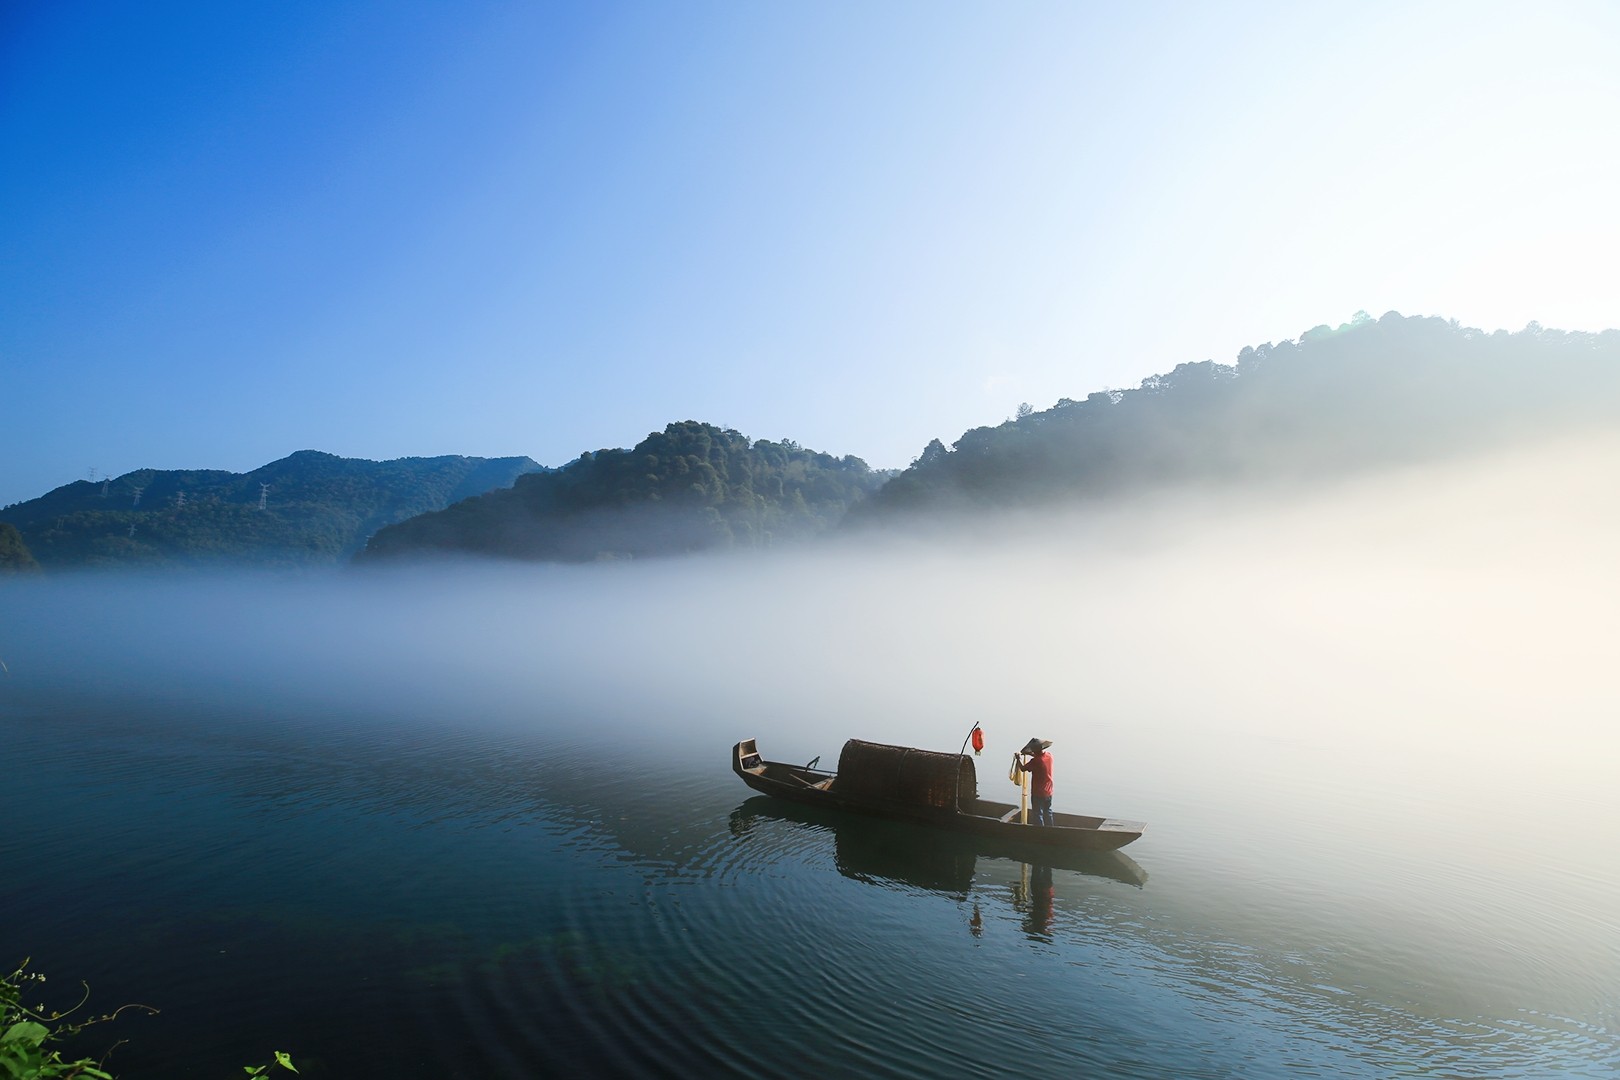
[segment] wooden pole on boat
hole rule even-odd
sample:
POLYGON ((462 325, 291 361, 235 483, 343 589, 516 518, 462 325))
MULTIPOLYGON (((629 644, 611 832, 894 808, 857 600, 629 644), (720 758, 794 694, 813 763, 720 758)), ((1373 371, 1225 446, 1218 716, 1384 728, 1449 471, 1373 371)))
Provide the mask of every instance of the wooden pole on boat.
POLYGON ((1029 802, 1029 773, 1026 769, 1021 774, 1021 808, 1020 823, 1027 825, 1029 802))
MULTIPOLYGON (((968 743, 974 740, 975 734, 981 731, 979 723, 975 721, 966 738, 958 755, 955 800, 955 808, 960 814, 960 784, 961 762, 965 756, 968 743)), ((975 757, 979 754, 983 744, 983 737, 980 733, 978 740, 975 744, 974 749, 975 757)))

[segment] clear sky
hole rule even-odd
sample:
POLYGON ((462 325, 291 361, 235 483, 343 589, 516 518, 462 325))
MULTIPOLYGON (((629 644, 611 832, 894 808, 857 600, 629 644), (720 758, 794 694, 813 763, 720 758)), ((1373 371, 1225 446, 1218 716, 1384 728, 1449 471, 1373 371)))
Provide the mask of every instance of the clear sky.
POLYGON ((1620 327, 1620 6, 1608 2, 1276 4, 837 2, 502 3, 314 0, 251 4, 18 0, 0 7, 0 505, 34 497, 62 483, 146 467, 248 470, 302 448, 377 459, 411 455, 527 455, 556 466, 589 449, 630 445, 671 420, 700 419, 886 466, 905 466, 928 441, 1102 389, 1368 312, 1440 315, 1486 329, 1620 327))

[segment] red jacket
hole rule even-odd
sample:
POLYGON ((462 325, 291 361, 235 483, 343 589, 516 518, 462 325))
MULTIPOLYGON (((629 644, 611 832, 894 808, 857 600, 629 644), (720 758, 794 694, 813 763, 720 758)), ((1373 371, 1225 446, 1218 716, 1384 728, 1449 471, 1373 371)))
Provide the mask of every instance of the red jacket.
POLYGON ((1053 794, 1053 759, 1049 751, 1044 751, 1037 755, 1030 755, 1028 762, 1019 766, 1031 774, 1031 794, 1050 798, 1053 794))

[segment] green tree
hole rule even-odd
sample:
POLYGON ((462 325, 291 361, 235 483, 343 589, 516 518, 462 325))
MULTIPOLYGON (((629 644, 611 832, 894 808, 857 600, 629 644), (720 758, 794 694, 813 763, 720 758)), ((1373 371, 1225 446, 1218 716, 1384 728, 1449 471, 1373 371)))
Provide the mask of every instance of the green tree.
POLYGON ((41 568, 24 542, 20 531, 10 523, 0 522, 0 574, 37 572, 41 568))

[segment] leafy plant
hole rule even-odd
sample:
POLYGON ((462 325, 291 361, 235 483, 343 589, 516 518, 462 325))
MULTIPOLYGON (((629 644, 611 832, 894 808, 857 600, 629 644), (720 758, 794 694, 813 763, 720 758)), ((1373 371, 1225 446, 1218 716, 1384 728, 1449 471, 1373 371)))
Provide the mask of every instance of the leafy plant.
POLYGON ((0 1078, 7 1080, 35 1080, 39 1078, 94 1078, 98 1080, 111 1080, 111 1074, 101 1068, 101 1062, 88 1058, 66 1061, 52 1044, 76 1035, 89 1025, 114 1018, 123 1008, 110 1014, 81 1021, 67 1019, 85 1005, 89 995, 88 985, 78 1003, 65 1011, 48 1010, 42 1002, 31 1007, 25 1003, 24 991, 37 989, 46 982, 45 975, 27 970, 29 961, 26 957, 14 972, 0 980, 0 1078))
POLYGON ((295 1073, 299 1071, 292 1063, 289 1054, 283 1051, 274 1051, 275 1065, 244 1066, 244 1070, 248 1077, 256 1078, 266 1076, 272 1068, 280 1067, 295 1073))
MULTIPOLYGON (((65 1060, 55 1045, 81 1033, 86 1027, 114 1019, 127 1009, 139 1009, 154 1015, 158 1010, 144 1005, 125 1005, 109 1013, 75 1022, 69 1018, 84 1007, 89 997, 89 985, 82 983, 83 994, 77 1003, 65 1011, 49 1010, 43 1002, 28 1006, 24 992, 36 990, 47 981, 44 974, 28 970, 29 958, 25 958, 15 971, 0 979, 0 1080, 115 1080, 99 1060, 88 1058, 65 1060)), ((298 1073, 286 1051, 275 1051, 275 1064, 243 1067, 249 1077, 263 1077, 276 1067, 298 1073)))

